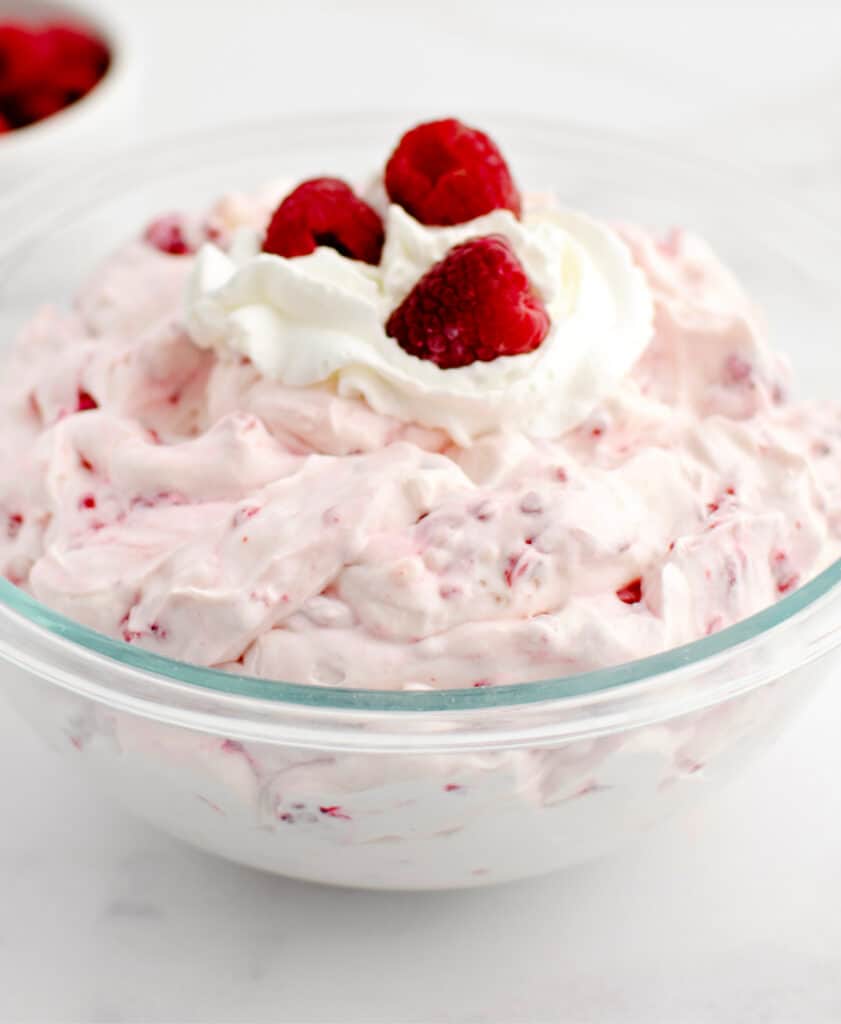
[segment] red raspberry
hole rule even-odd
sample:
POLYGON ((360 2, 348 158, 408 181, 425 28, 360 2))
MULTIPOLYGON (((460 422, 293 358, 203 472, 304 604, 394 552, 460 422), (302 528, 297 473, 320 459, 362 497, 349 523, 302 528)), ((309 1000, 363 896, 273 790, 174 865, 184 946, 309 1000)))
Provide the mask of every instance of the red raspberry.
POLYGON ((72 25, 58 23, 46 26, 42 31, 44 42, 56 67, 61 68, 83 67, 92 68, 103 74, 109 63, 108 49, 100 39, 93 35, 72 25))
POLYGON ((0 24, 0 99, 6 120, 14 127, 24 126, 52 115, 89 92, 103 76, 109 64, 108 50, 99 39, 69 25, 55 24, 36 30, 12 23, 0 24))
POLYGON ((90 393, 80 388, 77 393, 77 404, 76 411, 79 412, 91 411, 99 408, 97 401, 90 393))
POLYGON ((69 64, 55 69, 50 75, 52 87, 64 95, 66 105, 84 97, 95 87, 102 77, 100 72, 96 66, 81 64, 69 64))
POLYGON ((109 64, 109 52, 100 40, 71 26, 58 24, 50 26, 43 31, 44 44, 49 55, 48 81, 51 86, 65 93, 67 103, 71 102, 87 94, 103 76, 109 64))
POLYGON ((184 255, 191 254, 194 250, 186 238, 185 227, 181 218, 176 214, 170 214, 161 217, 149 224, 144 234, 144 240, 149 244, 164 253, 171 255, 184 255))
POLYGON ((15 104, 15 111, 20 125, 26 125, 40 121, 64 109, 68 104, 66 93, 50 85, 40 85, 28 90, 20 96, 15 104))
POLYGON ((42 79, 45 68, 45 48, 40 34, 23 26, 10 23, 0 24, 0 97, 11 97, 20 95, 23 91, 38 84, 42 79))
POLYGON ((638 577, 617 590, 616 595, 620 601, 626 604, 632 605, 640 603, 642 599, 642 580, 638 577))
POLYGON ((495 143, 485 134, 453 118, 418 125, 403 136, 388 161, 385 172, 385 186, 391 200, 402 206, 420 222, 429 225, 453 225, 468 221, 497 209, 507 209, 520 216, 521 198, 504 158, 495 143))
POLYGON ((316 178, 301 183, 283 200, 274 213, 268 228, 263 245, 263 251, 288 258, 306 255, 313 252, 317 246, 329 246, 345 256, 371 264, 379 263, 384 242, 384 231, 381 218, 374 209, 358 197, 344 181, 332 178, 316 178))
POLYGON ((10 121, 0 112, 0 135, 12 131, 13 127, 10 121))
POLYGON ((527 353, 537 348, 549 333, 550 321, 547 311, 506 239, 498 234, 470 240, 453 248, 421 278, 403 302, 389 317, 386 329, 405 351, 420 358, 431 360, 444 369, 469 365, 476 361, 491 361, 498 357, 527 353))

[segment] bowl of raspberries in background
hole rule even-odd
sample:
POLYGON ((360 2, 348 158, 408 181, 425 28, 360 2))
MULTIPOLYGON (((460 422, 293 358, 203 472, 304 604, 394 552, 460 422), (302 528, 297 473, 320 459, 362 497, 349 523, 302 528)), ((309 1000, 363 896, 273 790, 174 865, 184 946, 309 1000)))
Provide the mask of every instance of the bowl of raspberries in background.
POLYGON ((45 0, 0 0, 0 205, 36 174, 53 171, 59 158, 62 162, 89 156, 93 147, 126 139, 126 129, 131 125, 130 65, 124 30, 95 5, 49 2, 45 0))

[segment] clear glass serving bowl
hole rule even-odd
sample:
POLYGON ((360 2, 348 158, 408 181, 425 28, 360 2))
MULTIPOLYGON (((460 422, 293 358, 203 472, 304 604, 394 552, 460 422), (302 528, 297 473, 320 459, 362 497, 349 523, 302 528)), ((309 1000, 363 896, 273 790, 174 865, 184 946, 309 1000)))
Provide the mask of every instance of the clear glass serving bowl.
MULTIPOLYGON (((540 874, 613 850, 712 793, 767 746, 834 668, 833 654, 841 641, 841 562, 804 587, 747 621, 680 649, 600 672, 515 686, 417 693, 321 688, 243 678, 177 663, 104 638, 53 613, 0 581, 0 657, 3 692, 43 737, 105 791, 168 832, 224 857, 284 875, 348 886, 412 889, 474 886, 540 874)), ((841 297, 836 278, 841 249, 837 235, 766 193, 761 181, 688 158, 656 152, 650 145, 569 125, 486 115, 475 118, 499 138, 523 183, 554 188, 566 202, 605 217, 638 221, 659 229, 682 223, 707 236, 766 307, 774 343, 792 354, 805 393, 828 397, 837 391, 841 297)), ((288 119, 156 146, 68 180, 35 186, 6 218, 0 262, 0 337, 5 338, 43 302, 69 301, 83 277, 113 247, 161 211, 202 205, 226 190, 321 173, 362 178, 380 165, 408 120, 404 114, 288 119)))

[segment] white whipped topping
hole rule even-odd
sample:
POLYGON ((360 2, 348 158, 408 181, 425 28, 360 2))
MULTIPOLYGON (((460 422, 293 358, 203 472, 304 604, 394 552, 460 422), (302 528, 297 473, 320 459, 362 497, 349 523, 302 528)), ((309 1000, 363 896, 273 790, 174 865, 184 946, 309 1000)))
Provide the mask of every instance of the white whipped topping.
POLYGON ((228 255, 209 243, 199 252, 187 291, 187 324, 196 343, 225 355, 247 355, 262 374, 293 388, 329 384, 344 396, 359 396, 379 413, 447 431, 456 443, 466 445, 484 433, 501 429, 519 430, 534 437, 557 437, 583 420, 626 374, 647 345, 652 330, 652 305, 647 285, 624 243, 611 229, 581 214, 529 203, 521 222, 508 211, 497 211, 460 226, 443 228, 423 226, 398 206, 390 206, 386 218, 386 243, 379 268, 351 260, 328 248, 319 248, 311 255, 289 259, 259 252, 260 237, 253 231, 242 232, 228 255), (537 351, 446 370, 407 353, 385 331, 385 322, 419 278, 453 246, 467 239, 493 233, 506 236, 546 305, 552 323, 549 334, 537 351))

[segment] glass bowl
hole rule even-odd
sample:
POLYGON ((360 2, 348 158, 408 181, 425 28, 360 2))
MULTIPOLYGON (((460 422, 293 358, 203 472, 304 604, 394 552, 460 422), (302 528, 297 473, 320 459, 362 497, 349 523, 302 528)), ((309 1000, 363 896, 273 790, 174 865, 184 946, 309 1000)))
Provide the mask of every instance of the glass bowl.
MULTIPOLYGON (((332 689, 245 678, 177 663, 105 638, 64 619, 0 580, 0 657, 3 692, 39 734, 102 789, 157 826, 210 852, 278 874, 346 886, 411 889, 475 886, 545 873, 614 850, 710 795, 769 745, 832 670, 841 635, 841 562, 776 605, 718 634, 654 657, 585 675, 501 687, 431 692, 332 689)), ((482 115, 474 118, 497 135, 523 183, 555 189, 566 202, 602 216, 664 228, 681 223, 707 236, 766 308, 774 344, 790 353, 807 394, 831 396, 841 364, 835 329, 841 318, 841 298, 835 278, 841 243, 825 226, 774 198, 749 176, 576 125, 482 115)), ((69 302, 81 280, 108 251, 161 211, 202 205, 228 189, 323 173, 362 178, 380 165, 409 119, 403 113, 287 119, 152 146, 68 180, 36 185, 6 218, 0 262, 0 337, 5 338, 43 302, 69 302)))

